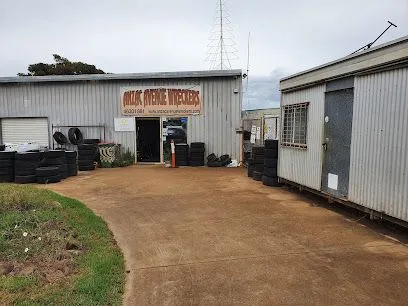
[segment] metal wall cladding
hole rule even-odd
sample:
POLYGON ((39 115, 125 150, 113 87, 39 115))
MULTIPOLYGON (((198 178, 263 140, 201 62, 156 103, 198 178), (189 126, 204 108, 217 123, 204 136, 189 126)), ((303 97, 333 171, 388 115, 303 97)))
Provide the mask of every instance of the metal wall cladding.
MULTIPOLYGON (((324 110, 325 84, 316 86, 291 92, 283 92, 281 96, 281 106, 307 102, 310 102, 308 110, 307 141, 307 149, 303 149, 288 147, 280 147, 278 173, 279 177, 283 178, 288 180, 317 190, 321 190, 322 160, 322 149, 324 110)), ((284 127, 282 121, 280 126, 284 127)))
MULTIPOLYGON (((213 152, 217 154, 230 154, 235 160, 240 158, 240 144, 241 136, 235 132, 241 126, 241 114, 242 98, 241 77, 192 78, 172 79, 133 80, 129 81, 99 81, 28 83, 0 84, 0 118, 15 117, 49 117, 50 143, 52 145, 52 136, 51 125, 106 125, 105 141, 118 143, 134 152, 135 148, 135 132, 114 132, 114 117, 121 117, 120 108, 120 88, 131 86, 156 86, 196 84, 201 84, 202 88, 203 111, 201 115, 188 117, 188 142, 194 142, 198 141, 207 143, 207 152, 213 152)), ((85 138, 100 138, 100 131, 96 128, 82 128, 85 138)))
POLYGON ((351 157, 349 187, 349 200, 361 205, 403 220, 408 221, 408 68, 404 68, 362 76, 356 78, 353 123, 353 130, 351 146, 351 157))

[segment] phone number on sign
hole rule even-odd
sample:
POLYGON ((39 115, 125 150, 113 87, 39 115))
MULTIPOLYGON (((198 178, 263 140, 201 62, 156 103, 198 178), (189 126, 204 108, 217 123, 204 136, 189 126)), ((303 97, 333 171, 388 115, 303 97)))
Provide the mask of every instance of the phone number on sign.
POLYGON ((123 109, 123 114, 144 114, 144 109, 125 109, 124 111, 123 109))

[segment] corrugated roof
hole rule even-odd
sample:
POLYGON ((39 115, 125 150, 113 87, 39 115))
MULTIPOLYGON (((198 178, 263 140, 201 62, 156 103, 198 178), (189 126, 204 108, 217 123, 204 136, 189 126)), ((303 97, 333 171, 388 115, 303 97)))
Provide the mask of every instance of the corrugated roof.
POLYGON ((201 78, 220 77, 241 76, 243 70, 237 69, 233 70, 217 70, 195 71, 167 72, 141 73, 117 74, 102 74, 80 75, 63 75, 41 76, 10 77, 0 77, 0 83, 26 83, 49 82, 64 82, 87 81, 98 81, 121 80, 159 79, 186 78, 201 78))
POLYGON ((295 74, 285 77, 281 79, 281 82, 290 79, 319 70, 323 68, 327 67, 353 59, 364 55, 378 51, 378 50, 386 48, 403 42, 408 41, 408 35, 395 40, 393 40, 388 42, 357 53, 352 54, 342 58, 327 63, 295 74))

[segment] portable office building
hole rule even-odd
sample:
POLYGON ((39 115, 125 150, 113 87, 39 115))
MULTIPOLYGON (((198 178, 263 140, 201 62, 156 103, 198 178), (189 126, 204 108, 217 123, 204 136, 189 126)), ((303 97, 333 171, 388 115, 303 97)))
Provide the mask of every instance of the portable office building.
POLYGON ((308 188, 381 217, 405 224, 408 220, 408 35, 401 38, 300 73, 285 78, 280 81, 282 121, 278 176, 284 181, 308 188))

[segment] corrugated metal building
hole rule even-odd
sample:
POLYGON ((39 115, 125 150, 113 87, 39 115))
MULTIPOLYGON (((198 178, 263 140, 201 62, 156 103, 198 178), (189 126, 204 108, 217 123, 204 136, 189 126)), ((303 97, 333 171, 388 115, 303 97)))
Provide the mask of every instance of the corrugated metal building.
MULTIPOLYGON (((167 137, 163 123, 178 112, 166 109, 168 104, 180 102, 177 106, 183 109, 178 111, 179 117, 187 117, 187 142, 206 142, 206 152, 213 152, 217 154, 229 154, 232 158, 240 160, 241 142, 241 135, 237 133, 241 127, 242 83, 241 70, 224 70, 220 71, 204 71, 134 74, 77 75, 73 76, 17 77, 0 78, 0 98, 1 142, 37 141, 50 147, 54 145, 52 137, 54 131, 60 130, 66 134, 66 129, 73 126, 78 126, 86 138, 99 138, 106 142, 116 142, 135 153, 137 144, 137 121, 155 117, 161 126, 157 137, 161 139, 167 137), (123 120, 125 132, 114 125, 114 118, 136 118, 136 128, 131 126, 128 119, 123 120), (165 89, 164 100, 159 100, 159 95, 150 95, 150 104, 146 107, 146 93, 160 90, 165 89), (198 92, 199 98, 194 101, 194 92, 198 92), (144 112, 143 108, 150 109, 149 113, 135 113, 144 112), (174 100, 168 101, 173 93, 174 100), (144 105, 138 105, 138 101, 145 103, 144 105), (143 95, 136 96, 139 90, 143 95), (160 105, 164 102, 165 108, 160 105)), ((163 142, 160 141, 161 153, 160 161, 163 161, 163 142)))
POLYGON ((278 174, 283 180, 317 191, 335 199, 354 206, 378 216, 399 222, 399 220, 408 221, 408 36, 396 40, 303 72, 282 79, 280 83, 282 116, 281 142, 278 174))

